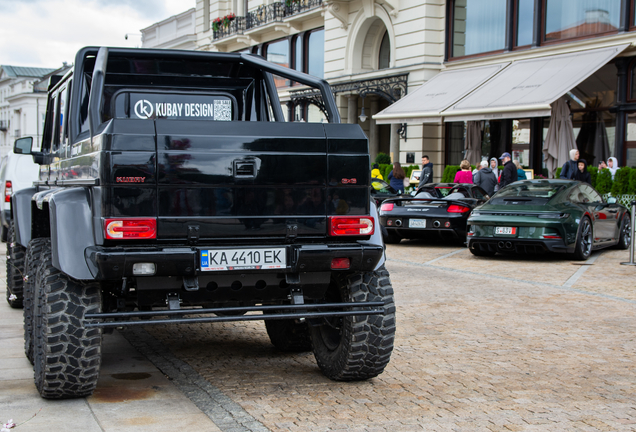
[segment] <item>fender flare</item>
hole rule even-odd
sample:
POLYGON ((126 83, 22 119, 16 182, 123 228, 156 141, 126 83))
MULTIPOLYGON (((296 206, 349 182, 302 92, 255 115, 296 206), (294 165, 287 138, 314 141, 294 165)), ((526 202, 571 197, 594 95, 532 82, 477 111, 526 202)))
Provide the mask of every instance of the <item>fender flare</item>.
POLYGON ((11 202, 12 215, 17 243, 27 248, 27 246, 32 236, 31 227, 32 229, 32 197, 38 190, 34 187, 26 188, 16 192, 12 195, 11 202))
POLYGON ((50 229, 51 233, 52 262, 54 266, 74 279, 85 280, 95 279, 89 269, 84 253, 87 247, 95 246, 92 211, 90 192, 85 188, 72 188, 62 190, 53 194, 49 198, 50 229))
POLYGON ((384 248, 384 252, 381 258, 376 265, 375 270, 377 270, 385 264, 386 260, 386 248, 383 240, 379 215, 378 208, 373 197, 370 200, 370 215, 374 217, 375 228, 374 232, 371 237, 367 240, 359 241, 359 243, 365 245, 376 246, 380 245, 384 248))

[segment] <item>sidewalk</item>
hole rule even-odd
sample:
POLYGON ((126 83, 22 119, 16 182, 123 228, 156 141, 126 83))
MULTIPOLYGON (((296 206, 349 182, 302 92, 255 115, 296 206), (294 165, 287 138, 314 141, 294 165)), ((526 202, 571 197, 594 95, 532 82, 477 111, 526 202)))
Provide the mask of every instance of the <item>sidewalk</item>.
MULTIPOLYGON (((45 400, 40 397, 34 385, 32 367, 24 355, 23 340, 22 309, 11 309, 5 300, 6 286, 5 274, 3 270, 0 285, 0 405, 0 425, 11 419, 17 424, 16 431, 42 432, 56 430, 86 432, 115 431, 119 432, 146 431, 156 432, 182 430, 203 431, 219 431, 220 429, 150 362, 130 345, 127 340, 116 331, 103 339, 103 359, 98 387, 92 397, 72 400, 45 400), (19 424, 38 414, 24 425, 19 424)), ((4 267, 6 245, 1 244, 0 261, 4 267)))

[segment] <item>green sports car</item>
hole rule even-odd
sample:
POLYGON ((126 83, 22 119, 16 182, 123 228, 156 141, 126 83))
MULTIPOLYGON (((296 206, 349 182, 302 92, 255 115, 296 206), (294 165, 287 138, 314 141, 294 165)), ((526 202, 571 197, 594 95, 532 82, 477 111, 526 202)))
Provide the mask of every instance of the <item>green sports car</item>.
POLYGON ((492 256, 498 253, 534 253, 557 252, 572 254, 576 260, 586 260, 593 250, 614 246, 627 250, 631 244, 630 215, 627 208, 619 204, 612 197, 606 203, 599 193, 587 183, 568 180, 528 180, 516 182, 500 190, 485 204, 473 210, 468 220, 467 235, 468 248, 475 256, 492 256))

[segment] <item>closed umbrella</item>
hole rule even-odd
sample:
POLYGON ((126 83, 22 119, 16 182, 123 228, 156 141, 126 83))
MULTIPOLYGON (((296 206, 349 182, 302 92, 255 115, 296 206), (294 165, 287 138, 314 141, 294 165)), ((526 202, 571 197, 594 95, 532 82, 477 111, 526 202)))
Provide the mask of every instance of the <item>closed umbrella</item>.
POLYGON ((560 98, 551 105, 551 116, 546 138, 543 147, 544 159, 548 173, 548 178, 554 178, 557 168, 561 166, 570 159, 569 151, 577 148, 574 135, 572 121, 570 117, 570 110, 564 98, 560 98))
POLYGON ((467 121, 467 137, 465 145, 465 159, 469 161, 471 165, 478 165, 481 160, 481 146, 482 142, 481 127, 481 121, 467 121))

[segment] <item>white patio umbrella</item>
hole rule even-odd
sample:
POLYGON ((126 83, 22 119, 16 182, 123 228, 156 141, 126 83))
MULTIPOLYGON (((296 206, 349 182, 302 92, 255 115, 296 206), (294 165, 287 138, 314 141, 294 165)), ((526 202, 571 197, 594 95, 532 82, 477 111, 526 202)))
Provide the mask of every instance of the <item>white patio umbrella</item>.
POLYGON ((548 172, 548 178, 554 178, 557 168, 561 166, 570 159, 569 151, 577 148, 574 135, 572 122, 569 108, 564 98, 560 98, 551 105, 551 116, 546 138, 543 147, 544 159, 548 172))
POLYGON ((465 159, 469 161, 471 165, 477 166, 481 160, 481 146, 482 142, 481 127, 481 121, 467 121, 467 134, 465 146, 465 159))

